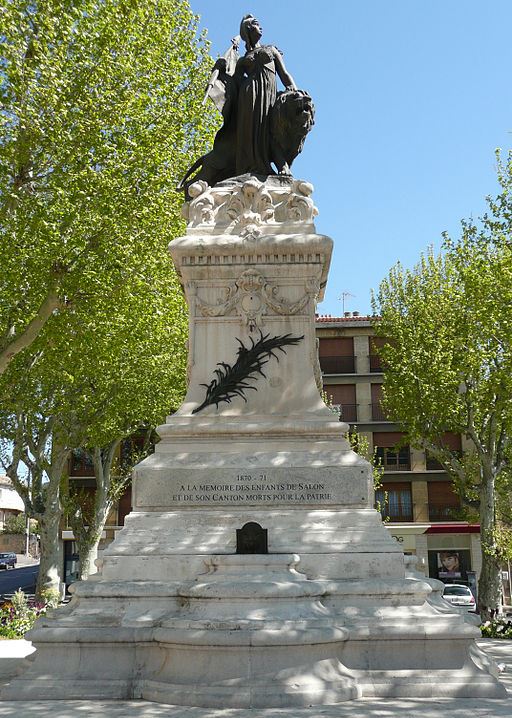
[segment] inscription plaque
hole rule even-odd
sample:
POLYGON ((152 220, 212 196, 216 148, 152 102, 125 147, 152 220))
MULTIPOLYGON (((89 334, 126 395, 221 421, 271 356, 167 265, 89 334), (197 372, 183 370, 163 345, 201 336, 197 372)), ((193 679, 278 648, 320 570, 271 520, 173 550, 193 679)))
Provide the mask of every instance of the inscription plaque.
POLYGON ((267 529, 263 529, 257 522, 247 522, 242 528, 236 530, 236 554, 268 554, 268 534, 267 529))
POLYGON ((309 468, 271 468, 262 470, 230 470, 216 468, 186 469, 176 468, 172 470, 154 472, 151 482, 145 481, 140 486, 135 482, 134 505, 138 507, 162 507, 183 508, 195 506, 206 506, 210 508, 288 505, 312 505, 317 506, 346 505, 359 506, 367 503, 369 494, 368 473, 359 467, 346 467, 341 471, 336 467, 318 467, 313 471, 309 468))

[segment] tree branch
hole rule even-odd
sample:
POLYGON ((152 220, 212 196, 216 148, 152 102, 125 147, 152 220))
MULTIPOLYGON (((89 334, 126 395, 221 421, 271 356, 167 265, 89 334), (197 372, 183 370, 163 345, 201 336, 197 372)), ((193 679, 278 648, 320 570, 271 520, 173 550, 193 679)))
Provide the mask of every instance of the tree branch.
POLYGON ((44 326, 55 310, 61 308, 63 305, 55 289, 51 289, 41 304, 34 317, 22 332, 8 343, 6 347, 0 352, 0 375, 4 373, 7 368, 16 355, 32 344, 39 334, 44 326))

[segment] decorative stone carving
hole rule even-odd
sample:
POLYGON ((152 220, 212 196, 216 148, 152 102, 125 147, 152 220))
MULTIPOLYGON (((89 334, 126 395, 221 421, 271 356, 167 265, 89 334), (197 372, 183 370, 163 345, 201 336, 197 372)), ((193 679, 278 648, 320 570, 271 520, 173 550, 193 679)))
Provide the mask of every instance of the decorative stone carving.
POLYGON ((254 177, 243 184, 236 193, 231 196, 227 203, 226 212, 229 218, 233 220, 233 228, 236 233, 248 239, 254 239, 261 235, 260 225, 267 221, 271 221, 274 217, 274 209, 272 198, 265 185, 254 177))
POLYGON ((286 315, 294 315, 305 309, 311 299, 315 300, 319 292, 319 284, 317 280, 306 280, 305 285, 305 293, 297 302, 290 302, 282 298, 278 297, 278 288, 265 284, 263 288, 267 305, 277 314, 286 315))
POLYGON ((274 233, 279 225, 284 225, 279 231, 286 231, 286 225, 290 225, 290 231, 303 233, 314 231, 313 220, 318 213, 312 199, 313 186, 307 182, 290 178, 268 178, 266 182, 262 182, 254 176, 243 180, 230 180, 210 188, 204 180, 193 183, 188 190, 192 200, 184 206, 184 215, 188 221, 189 233, 197 230, 239 235, 245 238, 254 240, 263 234, 274 233))
POLYGON ((296 191, 289 196, 287 203, 287 218, 292 221, 310 221, 318 212, 311 198, 313 190, 313 184, 303 181, 296 181, 296 191))
POLYGON ((293 315, 297 314, 306 308, 311 300, 315 301, 320 289, 318 279, 305 281, 305 293, 299 300, 291 302, 279 296, 279 288, 270 284, 255 268, 249 268, 243 272, 235 283, 226 289, 226 299, 216 304, 209 304, 202 301, 195 293, 195 305, 203 316, 225 316, 235 309, 252 331, 262 325, 262 318, 270 308, 275 314, 284 315, 293 315))
MULTIPOLYGON (((211 194, 206 191, 208 188, 208 184, 204 181, 197 181, 189 189, 189 193, 194 203, 194 210, 195 214, 199 219, 200 223, 211 224, 214 220, 214 200, 211 194)), ((186 210, 187 206, 185 203, 182 209, 186 210)), ((186 211, 184 213, 186 218, 188 219, 188 215, 186 211)))

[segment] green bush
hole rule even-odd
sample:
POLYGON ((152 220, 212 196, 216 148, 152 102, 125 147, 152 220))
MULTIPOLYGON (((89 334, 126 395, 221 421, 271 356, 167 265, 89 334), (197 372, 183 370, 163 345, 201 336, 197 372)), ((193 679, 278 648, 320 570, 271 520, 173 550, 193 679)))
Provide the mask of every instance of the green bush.
POLYGON ((512 639, 512 620, 501 618, 492 621, 488 621, 482 624, 481 627, 482 637, 489 638, 512 639))
POLYGON ((16 639, 23 638, 26 632, 32 628, 36 619, 45 614, 49 604, 37 602, 28 599, 25 593, 20 589, 15 593, 10 601, 4 603, 0 609, 0 637, 11 639, 16 639))
POLYGON ((3 531, 4 533, 15 534, 25 534, 26 530, 26 515, 22 513, 17 515, 11 515, 6 518, 3 531))

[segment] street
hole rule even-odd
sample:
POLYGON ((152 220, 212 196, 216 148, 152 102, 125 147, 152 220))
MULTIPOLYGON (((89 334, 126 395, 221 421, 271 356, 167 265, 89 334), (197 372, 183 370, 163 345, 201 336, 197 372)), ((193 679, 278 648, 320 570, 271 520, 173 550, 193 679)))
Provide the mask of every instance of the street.
POLYGON ((0 570, 0 599, 4 599, 5 597, 10 595, 20 588, 26 593, 34 593, 39 567, 38 565, 32 565, 8 570, 4 569, 0 570))

